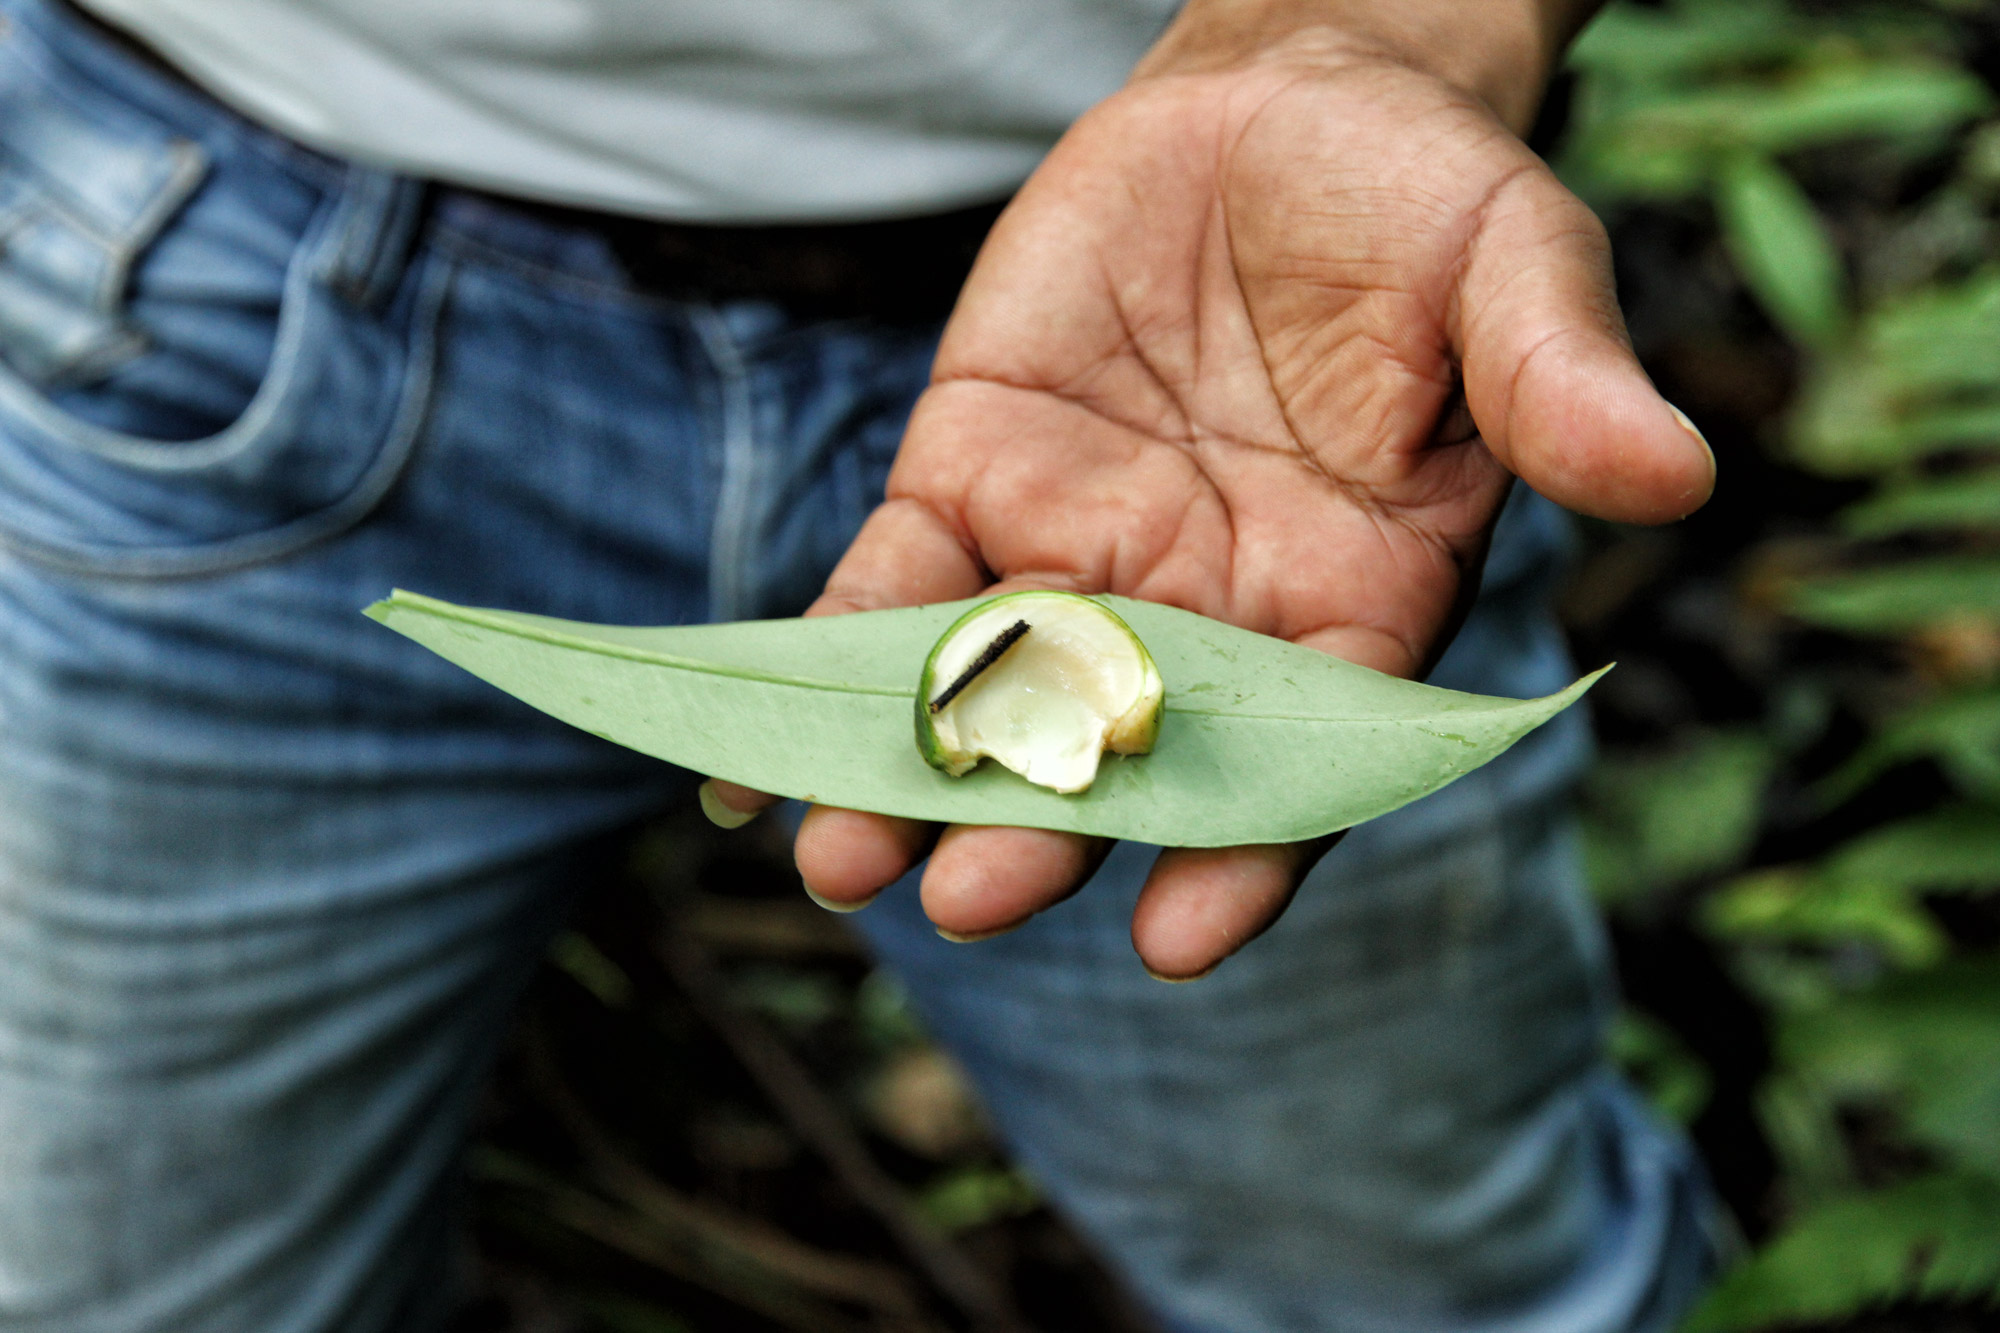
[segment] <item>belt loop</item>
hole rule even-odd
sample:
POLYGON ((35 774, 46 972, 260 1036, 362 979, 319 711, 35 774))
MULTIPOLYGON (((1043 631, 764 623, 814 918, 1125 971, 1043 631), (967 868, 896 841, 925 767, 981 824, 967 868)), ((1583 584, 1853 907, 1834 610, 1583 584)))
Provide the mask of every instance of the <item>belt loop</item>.
POLYGON ((365 167, 351 166, 343 187, 342 214, 337 226, 340 234, 323 268, 322 277, 331 289, 357 308, 374 309, 394 292, 409 256, 423 213, 425 184, 419 180, 365 167))

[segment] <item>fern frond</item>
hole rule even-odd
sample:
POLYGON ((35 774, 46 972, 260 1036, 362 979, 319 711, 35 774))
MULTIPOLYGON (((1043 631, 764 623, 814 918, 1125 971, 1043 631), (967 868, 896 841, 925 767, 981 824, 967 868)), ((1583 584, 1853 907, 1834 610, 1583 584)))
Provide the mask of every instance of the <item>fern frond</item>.
POLYGON ((1742 1333, 1776 1326, 1838 1319, 1894 1302, 1912 1300, 2000 1304, 2000 1181, 1968 1174, 1938 1174, 1882 1190, 1829 1202, 1804 1214, 1771 1243, 1727 1275, 1684 1326, 1680 1333, 1742 1333))

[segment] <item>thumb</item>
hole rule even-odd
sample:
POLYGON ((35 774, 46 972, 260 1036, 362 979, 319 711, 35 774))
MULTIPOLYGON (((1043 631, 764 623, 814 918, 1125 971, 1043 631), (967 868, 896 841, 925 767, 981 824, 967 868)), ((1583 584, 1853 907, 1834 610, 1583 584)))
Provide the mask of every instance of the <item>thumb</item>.
POLYGON ((1500 461, 1535 490, 1571 510, 1615 521, 1653 524, 1683 517, 1705 502, 1714 486, 1715 462, 1705 442, 1686 417, 1660 397, 1631 351, 1617 307, 1605 230, 1589 209, 1538 162, 1504 181, 1488 201, 1468 245, 1454 300, 1454 339, 1462 367, 1467 404, 1487 446, 1500 461))
MULTIPOLYGON (((940 509, 908 495, 895 495, 892 475, 892 494, 872 512, 829 577, 821 595, 804 614, 809 617, 918 605, 973 596, 991 582, 970 539, 940 509)), ((907 456, 911 438, 924 422, 921 405, 903 445, 907 456)))

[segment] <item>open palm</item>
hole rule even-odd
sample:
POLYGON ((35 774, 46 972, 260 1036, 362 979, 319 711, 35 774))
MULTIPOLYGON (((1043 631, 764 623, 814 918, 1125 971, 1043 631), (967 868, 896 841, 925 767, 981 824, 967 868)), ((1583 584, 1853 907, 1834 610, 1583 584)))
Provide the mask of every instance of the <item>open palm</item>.
MULTIPOLYGON (((1600 225, 1482 105, 1443 83, 1379 56, 1319 52, 1309 59, 1139 81, 1077 123, 998 223, 962 296, 880 506, 834 574, 815 614, 962 598, 999 584, 1114 593, 1172 604, 1402 675, 1424 670, 1474 590, 1489 530, 1514 474, 1572 509, 1633 522, 1679 517, 1707 497, 1713 461, 1640 372, 1621 336, 1600 225)), ((1164 853, 1140 899, 1133 939, 1148 967, 1168 978, 1200 974, 1275 918, 1318 848, 1265 847, 1164 853)), ((1009 927, 1075 889, 1103 851, 1088 839, 1035 830, 950 828, 937 843, 923 885, 925 908, 948 935, 973 937, 1009 927)), ((860 903, 932 849, 932 827, 825 808, 809 815, 797 852, 806 881, 824 901, 860 903)))

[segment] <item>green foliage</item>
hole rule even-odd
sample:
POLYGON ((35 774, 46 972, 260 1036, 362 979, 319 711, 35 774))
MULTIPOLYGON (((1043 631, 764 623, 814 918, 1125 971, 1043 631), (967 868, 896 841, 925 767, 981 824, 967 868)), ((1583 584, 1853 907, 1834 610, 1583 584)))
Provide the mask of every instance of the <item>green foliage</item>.
POLYGON ((2000 269, 1988 269, 1962 281, 1921 288, 1886 300, 1864 314, 1850 343, 1831 350, 1812 370, 1789 430, 1792 455, 1803 466, 1828 474, 1865 476, 1887 472, 1931 455, 1987 444, 2000 437, 2000 361, 1992 353, 2000 341, 2000 269))
POLYGON ((1870 136, 1924 145, 1985 112, 1993 100, 1983 84, 1950 59, 1949 40, 1935 19, 1917 10, 1849 15, 1843 23, 1804 14, 1779 0, 1687 0, 1659 11, 1624 5, 1611 8, 1581 37, 1571 60, 1587 77, 1578 100, 1577 124, 1562 165, 1571 183, 1593 203, 1685 197, 1706 192, 1724 165, 1746 154, 1769 157, 1870 136))
POLYGON ((1846 318, 1846 281, 1842 261, 1808 197, 1791 176, 1761 154, 1747 151, 1731 155, 1716 173, 1715 196, 1723 236, 1744 279, 1778 325, 1800 344, 1818 348, 1832 345, 1842 334, 1846 318))
POLYGON ((1007 1167, 978 1165, 950 1171, 925 1189, 917 1202, 931 1220, 946 1232, 958 1232, 1029 1212, 1041 1204, 1040 1194, 1020 1171, 1007 1167))
POLYGON ((1593 886, 1605 901, 1630 901, 1675 883, 1730 868, 1747 852, 1757 830, 1762 789, 1771 774, 1775 756, 1768 742, 1752 731, 1723 731, 1690 736, 1673 752, 1606 760, 1593 775, 1586 797, 1593 817, 1585 823, 1585 853, 1593 886))
POLYGON ((571 929, 557 937, 550 948, 550 961, 574 980, 608 1008, 623 1009, 632 1002, 633 985, 628 974, 606 955, 585 935, 571 929))
POLYGON ((1889 486, 1873 496, 1848 508, 1841 516, 1842 527, 1850 537, 1873 539, 1938 530, 2000 528, 2000 468, 1987 468, 1936 479, 1889 486))
POLYGON ((601 1295, 584 1299, 582 1303, 589 1314, 609 1333, 695 1333, 694 1326, 676 1315, 640 1300, 618 1295, 601 1295))
POLYGON ((1621 6, 1609 9, 1583 33, 1571 52, 1570 68, 1591 76, 1586 86, 1592 96, 1613 105, 1648 104, 1666 98, 1666 91, 1712 76, 1793 56, 1812 36, 1806 19, 1778 0, 1748 0, 1744 3, 1686 4, 1664 11, 1649 7, 1621 6))
POLYGON ((1779 1032, 1784 1065, 1823 1094, 1848 1104, 1891 1106, 1907 1139, 1946 1160, 1982 1172, 2000 1184, 2000 959, 1976 957, 1956 959, 1927 970, 1898 976, 1836 1002, 1787 1016, 1779 1032))
POLYGON ((858 990, 856 997, 856 1018, 870 1046, 880 1053, 917 1045, 927 1040, 926 1032, 904 989, 887 970, 879 969, 870 973, 858 990))
MULTIPOLYGON (((1781 728, 1694 731, 1663 750, 1609 756, 1589 787, 1586 845, 1598 887, 1615 912, 1684 911, 1766 1011, 1777 1054, 1755 1104, 1780 1165, 1778 1234, 1727 1277, 1687 1328, 1747 1331, 1833 1320, 1903 1300, 2000 1301, 2000 957, 1955 940, 1943 901, 2000 890, 2000 338, 2000 123, 1947 4, 1832 8, 1791 0, 1670 0, 1662 6, 1613 6, 1577 46, 1576 124, 1559 167, 1578 190, 1608 215, 1668 203, 1685 219, 1705 203, 1740 286, 1796 351, 1800 387, 1772 441, 1802 470, 1873 483, 1822 539, 1766 561, 1757 600, 1792 625, 1867 640, 1872 684, 1842 697, 1871 730, 1809 794, 1835 835, 1820 854, 1783 864, 1756 864, 1768 792, 1784 789, 1800 738, 1781 728), (1845 804, 1892 787, 1913 763, 1931 763, 1954 793, 1915 816, 1838 831, 1845 804), (1876 181, 1926 181, 1924 198, 1892 201, 1876 181), (1942 666, 1918 648, 1942 637, 1971 646, 1942 666)), ((1619 1027, 1613 1049, 1656 1098, 1684 1115, 1710 1091, 1676 1034, 1637 1014, 1619 1027)))
POLYGON ((1618 1015, 1609 1038, 1610 1055, 1616 1064, 1628 1074, 1660 1112, 1680 1124, 1690 1124, 1709 1103, 1713 1083, 1706 1068, 1671 1028, 1641 1012, 1629 1009, 1618 1015))
POLYGON ((2000 617, 2000 557, 1981 555, 1944 555, 1802 580, 1788 590, 1785 606, 1798 618, 1821 626, 1863 634, 1899 634, 1958 617, 2000 617))
POLYGON ((1830 881, 1857 883, 1869 882, 1928 892, 2000 889, 2000 807, 1958 805, 1944 807, 1917 817, 1881 826, 1846 844, 1822 863, 1820 874, 1830 881))
POLYGON ((1948 946, 1944 934, 1908 888, 1891 882, 1833 877, 1797 869, 1772 869, 1742 877, 1705 899, 1701 916, 1704 925, 1717 937, 1740 942, 1802 944, 1825 946, 1861 941, 1880 949, 1885 956, 1903 966, 1927 965, 1943 957, 1948 946))
POLYGON ((1730 1274, 1684 1327, 1682 1333, 1724 1333, 1835 1318, 1902 1299, 1981 1299, 2000 1287, 2000 1184, 1977 1176, 1941 1174, 1919 1178, 1889 1189, 1829 1202, 1801 1216, 1784 1234, 1730 1274))
POLYGON ((828 977, 775 966, 746 967, 732 978, 729 994, 733 1001, 747 1009, 760 1013, 781 1028, 796 1033, 805 1033, 832 1017, 841 1007, 841 992, 837 984, 828 977))
POLYGON ((1977 688, 1928 699, 1886 720, 1874 736, 1824 786, 1824 799, 1835 802, 1846 798, 1895 765, 1923 758, 1936 761, 1960 789, 2000 806, 2000 688, 1977 688))

